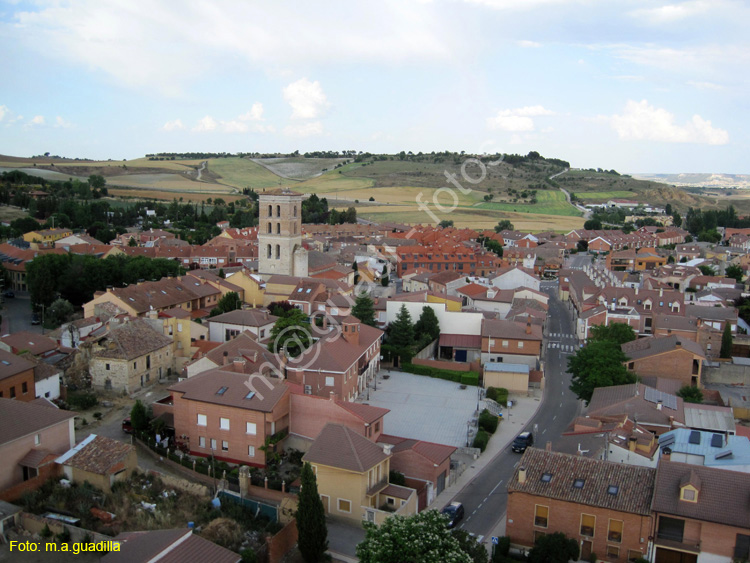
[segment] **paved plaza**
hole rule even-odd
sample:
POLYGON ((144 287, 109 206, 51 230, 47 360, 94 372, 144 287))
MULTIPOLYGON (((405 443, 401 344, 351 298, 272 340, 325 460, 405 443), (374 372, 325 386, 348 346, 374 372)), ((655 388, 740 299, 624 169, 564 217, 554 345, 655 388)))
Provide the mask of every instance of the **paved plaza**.
POLYGON ((386 408, 391 411, 385 418, 385 433, 400 436, 456 446, 466 446, 467 438, 467 424, 474 418, 478 402, 477 386, 468 386, 464 389, 460 389, 460 384, 454 382, 396 371, 382 371, 378 377, 377 390, 370 389, 368 401, 366 391, 360 400, 374 406, 386 408), (389 379, 384 379, 383 375, 390 375, 389 379))

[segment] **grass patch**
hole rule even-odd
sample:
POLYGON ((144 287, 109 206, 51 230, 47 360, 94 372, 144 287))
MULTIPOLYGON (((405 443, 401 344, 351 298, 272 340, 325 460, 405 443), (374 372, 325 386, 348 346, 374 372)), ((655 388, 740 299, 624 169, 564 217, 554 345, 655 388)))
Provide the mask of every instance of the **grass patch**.
POLYGON ((250 188, 259 190, 287 185, 289 181, 280 177, 259 164, 248 158, 232 157, 228 158, 215 158, 208 161, 208 170, 220 176, 219 182, 239 189, 250 188))
POLYGON ((568 216, 580 216, 581 214, 579 210, 567 202, 565 196, 561 191, 537 191, 537 204, 524 203, 518 202, 514 203, 496 202, 485 202, 476 206, 482 209, 490 209, 500 211, 509 211, 534 214, 559 215, 568 216))
POLYGON ((618 198, 625 199, 630 199, 638 197, 639 194, 631 191, 625 191, 622 190, 618 191, 590 192, 575 193, 576 197, 581 200, 598 200, 605 201, 618 198))
POLYGON ((325 172, 333 170, 335 166, 349 160, 348 158, 318 158, 291 157, 287 158, 274 158, 254 159, 255 162, 265 167, 273 174, 286 179, 301 180, 305 180, 319 176, 325 172))

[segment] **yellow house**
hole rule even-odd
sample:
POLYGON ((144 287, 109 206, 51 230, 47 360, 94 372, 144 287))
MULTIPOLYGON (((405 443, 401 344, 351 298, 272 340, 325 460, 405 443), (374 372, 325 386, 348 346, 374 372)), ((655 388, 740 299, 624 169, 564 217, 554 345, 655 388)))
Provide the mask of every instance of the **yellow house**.
POLYGON ((23 235, 23 240, 30 243, 33 242, 46 243, 50 243, 72 235, 72 231, 69 229, 47 229, 43 230, 39 230, 28 232, 23 235))
POLYGON ((298 277, 278 274, 270 276, 265 283, 265 287, 263 301, 263 306, 266 307, 272 302, 287 300, 302 279, 298 277))
POLYGON ((263 306, 264 300, 265 287, 264 283, 257 274, 252 274, 248 271, 244 269, 227 275, 226 280, 232 284, 236 285, 244 290, 244 295, 243 302, 250 305, 255 308, 263 306))
POLYGON ((484 366, 483 382, 485 388, 493 387, 498 388, 504 388, 513 393, 527 393, 529 389, 529 381, 530 369, 528 365, 524 364, 516 364, 501 362, 486 362, 484 366))
POLYGON ((367 521, 379 524, 392 514, 412 515, 418 512, 416 490, 389 483, 391 445, 377 445, 364 436, 341 424, 327 423, 302 459, 311 464, 316 475, 318 488, 326 513, 332 516, 357 521, 367 521))
POLYGON ((445 303, 447 311, 460 312, 462 309, 462 301, 455 297, 449 296, 445 294, 439 294, 431 292, 427 292, 427 303, 445 303))
POLYGON ((157 315, 156 311, 151 311, 146 315, 154 329, 173 339, 172 348, 172 353, 175 364, 175 369, 178 373, 187 362, 191 360, 193 352, 193 341, 208 340, 209 327, 192 321, 189 312, 180 308, 175 308, 164 311, 157 315))

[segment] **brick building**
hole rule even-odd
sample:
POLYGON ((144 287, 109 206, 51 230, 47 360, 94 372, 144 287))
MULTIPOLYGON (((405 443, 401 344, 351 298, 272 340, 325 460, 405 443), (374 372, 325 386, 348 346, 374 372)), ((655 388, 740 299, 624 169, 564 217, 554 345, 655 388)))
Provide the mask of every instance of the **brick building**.
POLYGON ((599 559, 611 562, 623 562, 648 555, 650 534, 652 528, 651 503, 656 475, 655 469, 599 460, 529 448, 524 454, 508 486, 507 533, 514 545, 530 547, 540 535, 561 532, 577 541, 581 548, 581 560, 588 560, 592 553, 596 553, 599 559))
POLYGON ((659 377, 679 380, 681 386, 691 386, 698 387, 702 386, 701 380, 702 364, 706 357, 700 345, 690 340, 683 340, 677 335, 644 338, 623 344, 621 348, 628 359, 625 363, 628 370, 636 373, 641 377, 659 377))
POLYGON ((33 401, 36 397, 35 390, 34 363, 24 358, 17 356, 10 352, 0 349, 0 398, 15 399, 26 402, 33 401))
POLYGON ((498 320, 484 319, 482 323, 481 335, 482 339, 481 350, 482 363, 489 362, 506 362, 518 364, 525 364, 536 370, 540 358, 542 342, 542 327, 531 323, 522 323, 506 320, 498 320))

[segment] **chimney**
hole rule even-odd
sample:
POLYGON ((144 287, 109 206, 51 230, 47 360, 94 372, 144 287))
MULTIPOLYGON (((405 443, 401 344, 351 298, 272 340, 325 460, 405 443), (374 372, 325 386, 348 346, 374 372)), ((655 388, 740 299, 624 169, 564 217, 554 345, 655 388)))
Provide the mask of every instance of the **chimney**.
POLYGON ((106 287, 106 291, 107 293, 111 293, 113 290, 114 289, 113 286, 109 285, 106 287))
POLYGON ((526 331, 525 331, 527 335, 532 333, 531 321, 529 318, 527 321, 526 327, 526 331))
POLYGON ((383 452, 387 455, 391 455, 393 446, 394 445, 382 443, 383 448, 383 452))
POLYGON ((639 288, 637 287, 635 287, 635 295, 637 296, 639 293, 639 288))
POLYGON ((662 410, 663 406, 663 402, 660 400, 659 400, 656 405, 657 410, 662 410))
POLYGON ((264 316, 263 318, 267 320, 269 316, 268 310, 264 310, 264 316))
POLYGON ((334 392, 336 391, 331 391, 329 394, 329 399, 332 401, 338 401, 339 397, 338 393, 334 392))
POLYGON ((322 321, 322 327, 325 331, 326 330, 328 329, 328 315, 326 314, 324 314, 322 321))
POLYGON ((343 325, 343 335, 346 341, 358 347, 359 343, 359 334, 360 322, 344 322, 343 325))
POLYGON ((229 361, 228 356, 228 351, 224 351, 222 365, 227 365, 229 361))
POLYGON ((659 292, 659 296, 662 297, 663 297, 663 290, 664 292, 663 288, 660 288, 659 292))
POLYGON ((675 343, 675 348, 681 348, 681 341, 677 340, 675 343))
POLYGON ((233 371, 237 373, 243 373, 246 362, 244 359, 240 358, 235 358, 233 361, 233 371))
POLYGON ((522 466, 522 467, 519 468, 518 475, 518 483, 521 484, 525 484, 526 482, 527 475, 526 468, 522 466))
POLYGON ((629 437, 628 446, 629 451, 634 452, 636 449, 637 438, 634 436, 629 437))
POLYGON ((552 443, 551 441, 547 441, 545 445, 545 451, 550 452, 552 451, 552 443))
POLYGON ((253 352, 252 361, 254 363, 256 363, 258 358, 258 354, 257 350, 253 352))

